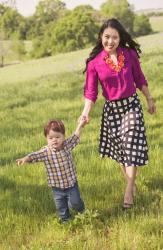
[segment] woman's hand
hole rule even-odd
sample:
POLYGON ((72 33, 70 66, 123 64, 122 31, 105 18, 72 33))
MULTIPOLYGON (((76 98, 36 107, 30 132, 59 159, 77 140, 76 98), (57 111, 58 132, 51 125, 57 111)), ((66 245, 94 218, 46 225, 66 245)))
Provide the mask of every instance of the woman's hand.
POLYGON ((90 120, 88 115, 81 115, 78 119, 78 123, 82 122, 83 121, 87 122, 85 123, 88 124, 90 120))
POLYGON ((152 114, 156 113, 156 108, 153 98, 149 98, 151 99, 147 99, 148 111, 151 115, 152 114))
POLYGON ((143 94, 146 98, 147 102, 148 110, 149 113, 152 114, 156 113, 156 107, 153 99, 150 93, 147 85, 143 85, 141 90, 143 94))
POLYGON ((88 123, 86 119, 86 116, 82 116, 82 120, 81 118, 79 122, 78 121, 78 126, 83 127, 88 123))

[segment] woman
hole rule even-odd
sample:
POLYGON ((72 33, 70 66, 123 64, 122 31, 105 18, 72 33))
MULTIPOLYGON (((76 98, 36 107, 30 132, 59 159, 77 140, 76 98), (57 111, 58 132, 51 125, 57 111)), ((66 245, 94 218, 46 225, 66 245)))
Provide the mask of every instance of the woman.
POLYGON ((146 99, 149 113, 152 114, 156 112, 156 108, 152 97, 148 89, 148 85, 140 66, 139 60, 140 46, 135 42, 117 19, 108 19, 102 26, 100 30, 97 43, 86 62, 86 80, 84 88, 85 104, 82 114, 79 119, 86 117, 87 122, 89 122, 89 114, 97 98, 98 92, 98 81, 100 82, 103 91, 102 93, 106 100, 103 110, 101 125, 99 150, 101 157, 107 156, 119 162, 122 168, 127 184, 125 191, 123 208, 126 209, 131 208, 133 204, 133 198, 135 186, 135 182, 137 167, 145 165, 148 163, 148 152, 142 108, 136 92, 137 87, 142 92, 146 99))

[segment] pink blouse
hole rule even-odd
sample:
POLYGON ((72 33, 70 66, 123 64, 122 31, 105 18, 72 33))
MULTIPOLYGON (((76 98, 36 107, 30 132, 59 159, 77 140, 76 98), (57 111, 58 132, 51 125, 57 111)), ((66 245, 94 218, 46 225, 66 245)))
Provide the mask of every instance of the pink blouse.
POLYGON ((95 103, 98 95, 98 82, 100 82, 102 89, 102 93, 106 100, 116 100, 129 97, 135 93, 137 88, 141 89, 142 85, 148 85, 147 81, 141 69, 139 60, 137 55, 135 51, 131 49, 123 48, 119 47, 117 50, 117 56, 122 50, 125 58, 124 62, 124 66, 119 73, 113 69, 104 61, 104 57, 108 55, 107 51, 103 50, 92 60, 87 64, 86 79, 84 89, 84 96, 95 103))

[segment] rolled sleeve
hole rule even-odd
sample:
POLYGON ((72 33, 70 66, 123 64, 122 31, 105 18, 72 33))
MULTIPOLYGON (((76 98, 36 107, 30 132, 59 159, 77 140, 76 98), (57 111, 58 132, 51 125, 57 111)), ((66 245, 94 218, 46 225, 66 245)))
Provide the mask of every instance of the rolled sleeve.
POLYGON ((67 150, 71 150, 75 148, 79 143, 80 142, 80 138, 75 134, 74 134, 68 138, 64 141, 64 146, 67 150))
POLYGON ((90 61, 87 66, 86 77, 86 79, 84 89, 84 97, 90 100, 95 103, 97 99, 98 93, 98 75, 94 67, 93 62, 94 61, 90 61))
POLYGON ((28 155, 29 159, 30 157, 30 161, 31 163, 40 162, 44 162, 47 156, 47 148, 43 148, 38 151, 34 152, 33 152, 29 154, 28 155))
POLYGON ((140 64, 139 59, 135 51, 133 50, 131 50, 132 60, 132 71, 134 80, 136 87, 137 88, 141 90, 142 86, 145 85, 146 85, 147 87, 148 83, 141 69, 141 68, 140 64))

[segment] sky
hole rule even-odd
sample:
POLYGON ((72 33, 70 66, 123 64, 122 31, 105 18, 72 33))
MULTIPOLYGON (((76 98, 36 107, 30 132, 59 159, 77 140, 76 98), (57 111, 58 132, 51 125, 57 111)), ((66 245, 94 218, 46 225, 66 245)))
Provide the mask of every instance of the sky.
MULTIPOLYGON (((22 15, 27 16, 31 15, 34 13, 36 5, 38 4, 39 0, 15 0, 17 9, 22 15)), ((155 8, 153 9, 163 8, 163 0, 156 0, 152 1, 146 0, 128 0, 129 3, 134 5, 134 9, 137 10, 155 8)), ((62 0, 60 1, 65 2, 68 9, 72 9, 78 5, 84 4, 88 4, 93 6, 95 9, 99 9, 100 5, 107 0, 62 0)), ((0 3, 4 2, 4 0, 0 0, 0 3)), ((9 0, 11 1, 13 0, 9 0)))

